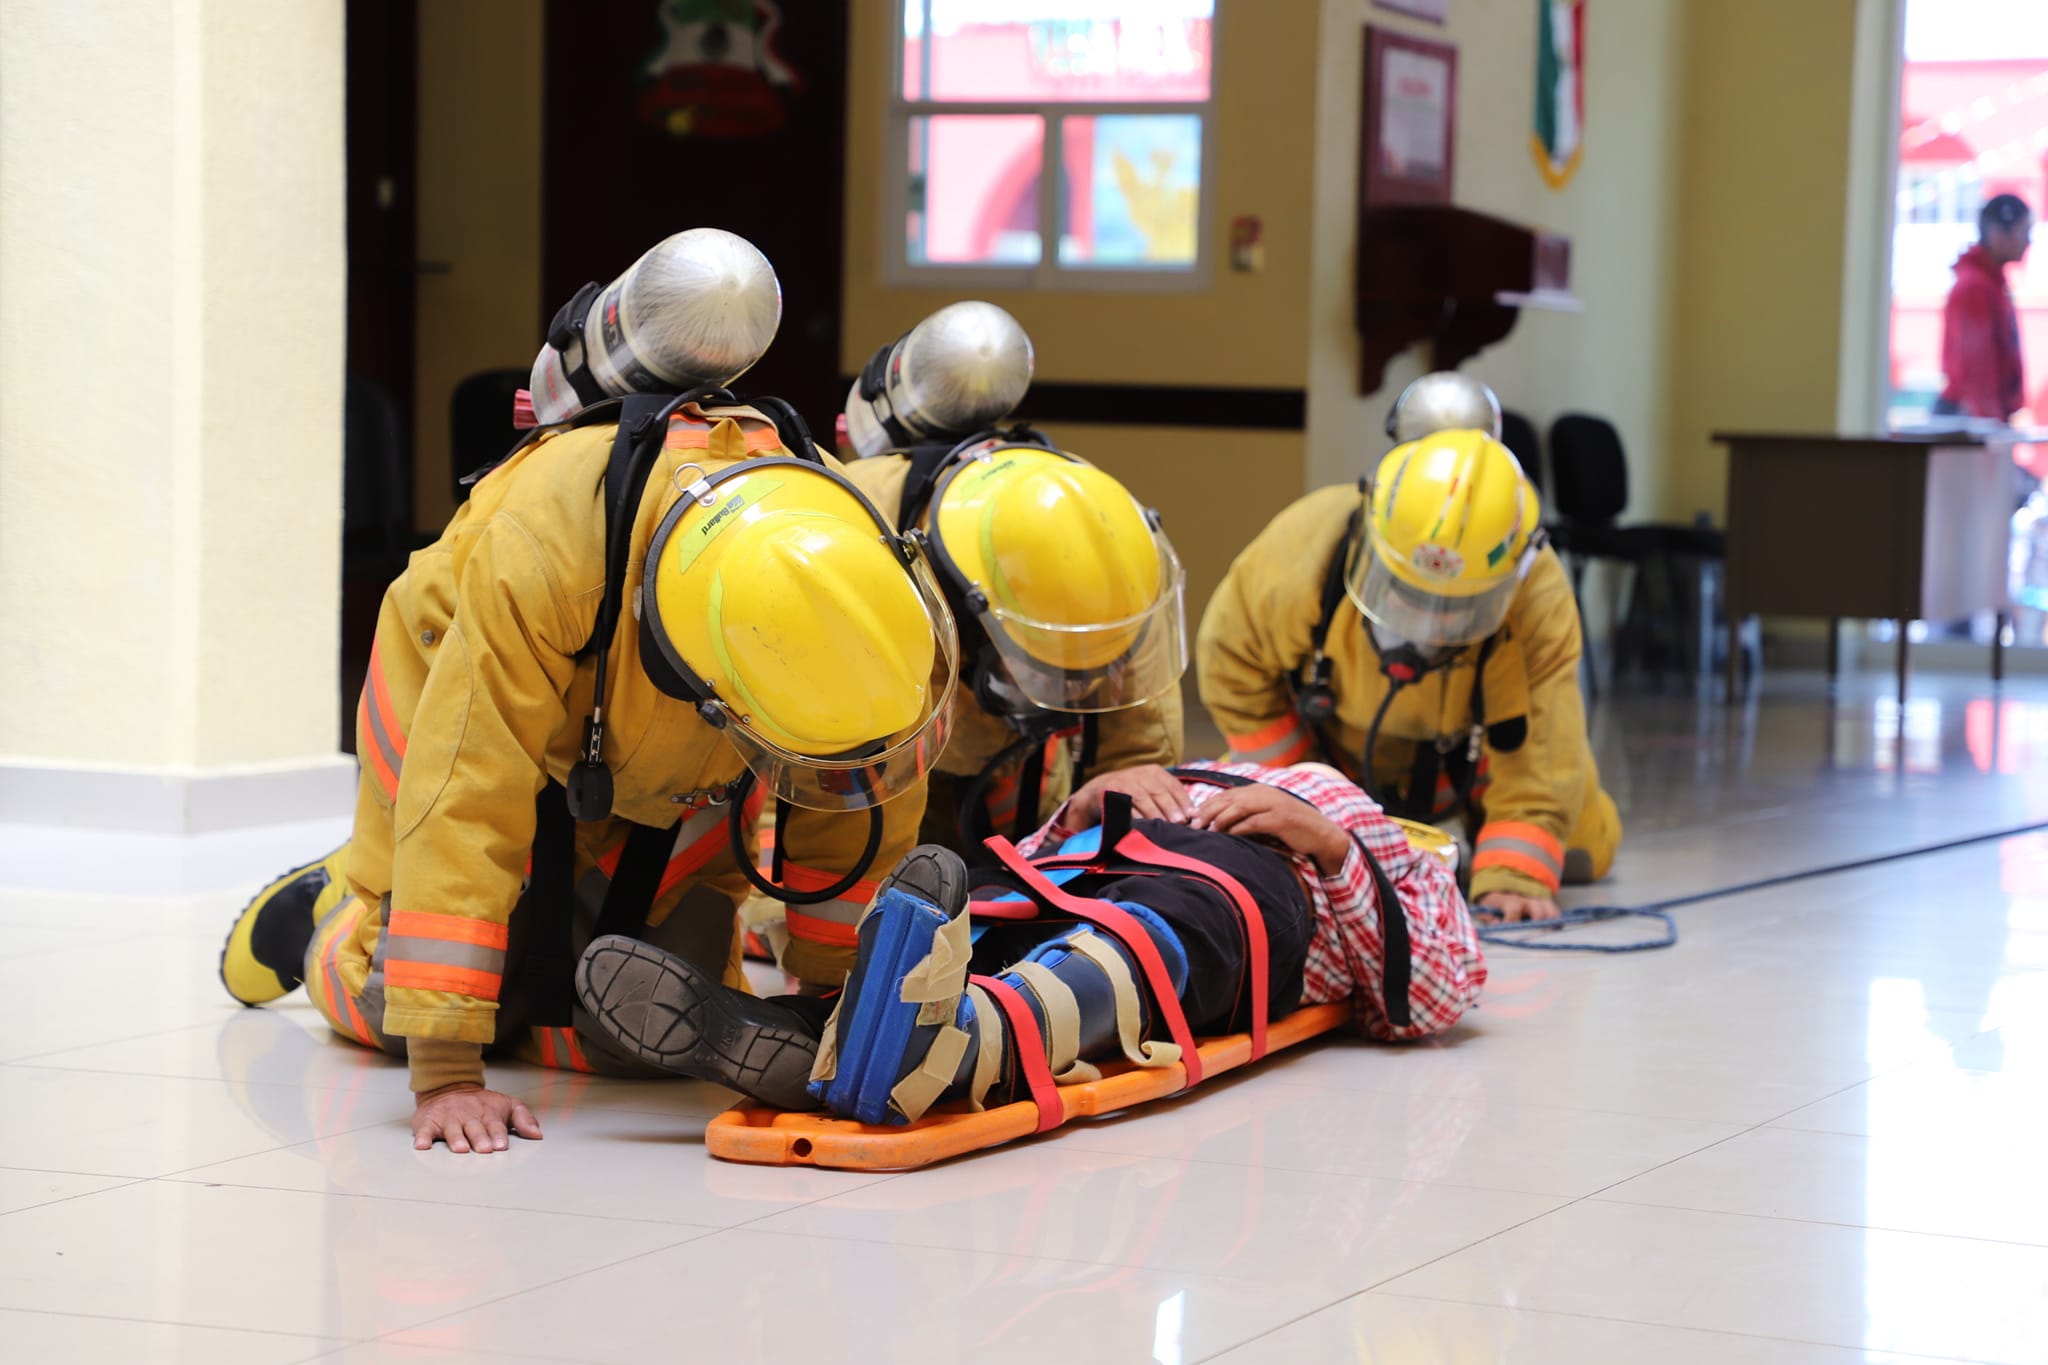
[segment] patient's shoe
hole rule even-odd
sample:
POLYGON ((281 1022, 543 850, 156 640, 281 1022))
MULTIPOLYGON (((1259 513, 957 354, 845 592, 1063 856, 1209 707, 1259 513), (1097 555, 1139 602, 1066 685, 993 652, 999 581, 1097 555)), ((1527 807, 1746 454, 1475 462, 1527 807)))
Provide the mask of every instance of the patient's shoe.
POLYGON ((799 1111, 816 1107, 805 1091, 829 1002, 802 997, 761 998, 728 987, 679 956, 626 936, 610 935, 593 940, 578 964, 575 980, 578 997, 600 1031, 636 1057, 667 1072, 723 1084, 770 1105, 799 1111))
MULTIPOLYGON (((1181 1057, 1177 1046, 1146 1039, 1155 1011, 1129 949, 1086 926, 1054 922, 1036 946, 993 976, 993 986, 969 981, 972 950, 966 869, 956 854, 926 845, 906 858, 859 922, 857 962, 826 1031, 810 1090, 836 1114, 868 1124, 914 1123, 936 1103, 958 1099, 980 1108, 1021 1098, 1019 1046, 1030 1046, 1057 1085, 1100 1078, 1091 1060, 1119 1053, 1134 1066, 1170 1066, 1181 1057), (1004 1010, 1021 1006, 1014 1029, 1004 1010)), ((1144 904, 1115 902, 1155 948, 1171 989, 1178 995, 1188 979, 1188 954, 1171 925, 1144 904)))
POLYGON ((223 984, 233 997, 249 1007, 265 1004, 287 995, 302 983, 305 954, 320 920, 348 892, 345 874, 347 843, 322 858, 291 870, 263 889, 242 911, 223 946, 219 970, 223 984))
POLYGON ((967 869, 957 854, 937 845, 922 845, 908 855, 885 882, 859 924, 857 962, 829 1022, 810 1093, 838 1115, 871 1124, 900 1124, 915 1120, 940 1099, 972 1094, 978 1069, 986 1074, 999 1066, 999 1024, 984 1040, 966 984, 972 947, 966 910, 969 891, 967 869))

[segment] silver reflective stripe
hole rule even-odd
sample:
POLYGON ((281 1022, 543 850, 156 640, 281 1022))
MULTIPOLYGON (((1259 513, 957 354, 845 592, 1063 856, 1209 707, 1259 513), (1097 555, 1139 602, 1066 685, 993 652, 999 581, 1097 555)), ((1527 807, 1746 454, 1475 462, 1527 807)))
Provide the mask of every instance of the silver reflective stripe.
MULTIPOLYGON (((403 1055, 403 1043, 394 1048, 382 1031, 386 1005, 384 967, 388 925, 392 903, 388 894, 382 898, 380 906, 380 929, 372 955, 369 974, 356 1001, 365 1025, 380 1048, 403 1055)), ((339 990, 338 976, 331 984, 331 989, 339 990)), ((336 1006, 341 1008, 338 994, 335 998, 336 1006)))
POLYGON ((1547 849, 1531 841, 1508 835, 1490 835, 1481 837, 1475 847, 1475 862, 1487 853, 1496 851, 1517 853, 1528 857, 1553 870, 1554 874, 1561 877, 1563 870, 1563 860, 1547 849))
POLYGON ((380 941, 379 949, 380 955, 388 947, 393 955, 406 962, 439 965, 476 970, 499 976, 503 975, 506 955, 505 950, 462 942, 391 934, 387 932, 380 941))
POLYGON ((1299 746, 1309 737, 1305 728, 1298 721, 1284 735, 1268 744, 1249 749, 1241 748, 1231 744, 1231 761, 1270 764, 1299 746))
POLYGON ((396 781, 402 770, 402 758, 384 727, 384 722, 373 692, 366 692, 365 703, 360 710, 367 719, 371 735, 396 781))

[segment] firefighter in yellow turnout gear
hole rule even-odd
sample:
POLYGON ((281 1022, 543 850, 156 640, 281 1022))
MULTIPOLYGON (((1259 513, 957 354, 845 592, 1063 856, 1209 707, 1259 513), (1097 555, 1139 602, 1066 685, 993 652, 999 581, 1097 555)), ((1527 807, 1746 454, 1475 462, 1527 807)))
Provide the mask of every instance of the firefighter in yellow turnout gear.
POLYGON ((920 841, 945 845, 971 858, 989 833, 1015 838, 1036 829, 1087 777, 1147 765, 1178 763, 1183 745, 1179 680, 1185 665, 1181 572, 1170 546, 1126 488, 1102 471, 1049 448, 994 439, 948 459, 921 493, 915 485, 921 472, 911 454, 894 454, 855 461, 847 472, 892 523, 931 536, 937 572, 952 594, 962 633, 962 673, 948 745, 931 778, 920 841))
MULTIPOLYGON (((1110 475, 1058 453, 1029 427, 998 428, 1027 393, 1035 362, 1031 342, 1014 318, 995 304, 973 300, 947 305, 871 356, 848 393, 844 416, 856 459, 848 472, 897 528, 932 539, 938 571, 960 619, 964 676, 949 744, 931 783, 921 838, 975 858, 990 833, 1020 838, 1034 830, 1083 782, 1102 773, 1173 766, 1183 755, 1183 731, 1178 679, 1185 669, 1179 567, 1148 514, 1110 475)), ((1153 802, 1187 813, 1177 783, 1132 793, 1143 814, 1164 814, 1153 802)))
MULTIPOLYGON (((671 1071, 613 1047, 574 1007, 573 971, 584 942, 617 924, 738 984, 735 908, 753 878, 752 817, 766 800, 788 803, 779 887, 792 895, 790 969, 816 988, 837 985, 853 960, 853 926, 873 892, 867 867, 891 868, 914 844, 919 788, 943 740, 958 650, 951 618, 917 548, 894 533, 782 409, 640 397, 607 414, 577 375, 588 423, 544 432, 484 477, 444 532, 386 592, 358 717, 361 776, 353 838, 345 848, 272 884, 243 912, 222 954, 223 983, 244 1004, 265 1004, 305 982, 315 1004, 343 1037, 410 1058, 418 1147, 443 1137, 454 1150, 502 1150, 508 1130, 540 1136, 523 1104, 484 1088, 483 1051, 495 1047, 552 1066, 630 1074, 671 1071), (618 477, 625 449, 645 482, 618 477)), ((803 1019, 809 1000, 757 1003, 803 1019)))
POLYGON ((1621 825, 1613 800, 1600 786, 1577 679, 1582 638, 1567 576, 1540 535, 1537 496, 1509 451, 1485 431, 1450 429, 1400 445, 1385 457, 1369 485, 1320 489, 1285 509, 1238 557, 1205 612, 1196 647, 1201 694, 1238 760, 1285 765, 1321 756, 1358 780, 1395 816, 1434 823, 1465 815, 1473 833, 1471 892, 1474 904, 1513 919, 1554 917, 1558 886, 1605 876, 1620 843, 1621 825))

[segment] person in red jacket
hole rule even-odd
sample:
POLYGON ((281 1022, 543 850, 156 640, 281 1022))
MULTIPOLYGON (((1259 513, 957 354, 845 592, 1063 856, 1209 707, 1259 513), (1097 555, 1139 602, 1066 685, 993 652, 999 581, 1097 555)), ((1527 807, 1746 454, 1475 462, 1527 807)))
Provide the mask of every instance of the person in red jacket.
POLYGON ((2022 360, 2017 316, 2004 268, 2025 258, 2034 217, 2026 202, 2011 194, 1999 194, 1985 203, 1979 217, 1980 237, 1954 264, 1955 281, 1944 307, 1943 364, 1947 383, 1934 408, 1935 416, 1966 416, 2008 422, 2025 404, 2022 360))

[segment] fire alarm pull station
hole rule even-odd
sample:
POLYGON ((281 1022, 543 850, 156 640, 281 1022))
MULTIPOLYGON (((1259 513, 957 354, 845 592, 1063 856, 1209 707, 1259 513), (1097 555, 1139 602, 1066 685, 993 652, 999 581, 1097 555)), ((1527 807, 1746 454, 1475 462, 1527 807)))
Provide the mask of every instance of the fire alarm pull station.
POLYGON ((1247 215, 1234 218, 1231 227, 1231 265, 1236 272, 1251 273, 1262 271, 1264 264, 1264 251, 1262 243, 1262 221, 1259 217, 1247 215))

